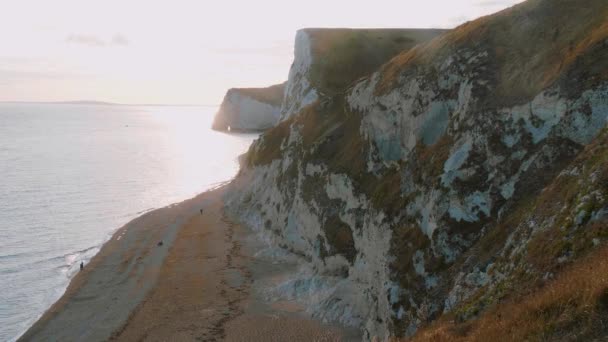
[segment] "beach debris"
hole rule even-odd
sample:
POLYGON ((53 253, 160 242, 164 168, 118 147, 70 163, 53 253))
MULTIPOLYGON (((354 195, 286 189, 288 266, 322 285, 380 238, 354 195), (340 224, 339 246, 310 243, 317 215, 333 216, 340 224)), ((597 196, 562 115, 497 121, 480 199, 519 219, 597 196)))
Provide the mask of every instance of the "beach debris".
POLYGON ((163 246, 163 241, 162 240, 158 242, 157 246, 163 246))

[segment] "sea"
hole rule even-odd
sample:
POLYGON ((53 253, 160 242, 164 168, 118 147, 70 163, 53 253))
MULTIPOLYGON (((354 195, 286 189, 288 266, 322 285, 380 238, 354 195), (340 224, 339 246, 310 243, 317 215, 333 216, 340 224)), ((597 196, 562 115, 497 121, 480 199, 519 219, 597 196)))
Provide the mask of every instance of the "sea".
POLYGON ((216 107, 192 106, 141 106, 65 104, 1 103, 0 108, 0 341, 13 341, 29 328, 64 292, 70 280, 77 272, 81 261, 87 263, 119 227, 148 211, 187 199, 229 180, 238 173, 238 156, 245 152, 257 135, 220 133, 210 129, 216 107))

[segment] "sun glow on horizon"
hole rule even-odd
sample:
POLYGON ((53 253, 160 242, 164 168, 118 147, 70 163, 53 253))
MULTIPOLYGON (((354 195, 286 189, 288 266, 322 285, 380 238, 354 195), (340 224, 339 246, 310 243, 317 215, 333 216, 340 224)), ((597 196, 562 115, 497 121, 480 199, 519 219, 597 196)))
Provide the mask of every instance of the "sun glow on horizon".
POLYGON ((229 87, 250 87, 267 86, 285 81, 293 56, 293 38, 297 29, 307 27, 427 27, 448 28, 482 15, 491 13, 516 3, 521 0, 429 0, 422 3, 414 0, 379 0, 372 4, 368 2, 337 0, 329 2, 320 0, 298 1, 261 0, 254 2, 240 0, 231 2, 211 4, 193 0, 169 1, 86 1, 66 0, 48 1, 24 0, 17 2, 2 0, 4 5, 0 18, 0 101, 53 101, 94 100, 123 103, 163 103, 218 104, 229 87))

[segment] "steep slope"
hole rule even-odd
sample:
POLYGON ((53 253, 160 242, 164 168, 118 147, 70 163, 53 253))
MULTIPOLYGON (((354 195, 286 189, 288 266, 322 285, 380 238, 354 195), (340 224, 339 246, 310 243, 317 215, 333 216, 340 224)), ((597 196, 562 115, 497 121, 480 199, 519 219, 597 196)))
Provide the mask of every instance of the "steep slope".
MULTIPOLYGON (((608 3, 602 0, 587 0, 584 7, 576 0, 530 0, 508 10, 476 20, 398 55, 376 72, 348 88, 346 92, 311 102, 259 138, 248 153, 228 199, 231 214, 258 230, 270 245, 299 256, 302 262, 301 274, 277 289, 277 294, 302 300, 316 317, 362 327, 366 337, 412 336, 422 325, 452 313, 462 320, 471 319, 519 286, 531 286, 564 263, 573 262, 592 246, 605 244, 606 192, 598 187, 599 176, 568 167, 590 142, 603 147, 604 140, 596 140, 608 119, 608 3), (568 196, 556 191, 567 203, 545 195, 552 183, 561 186, 564 172, 574 177, 568 196), (586 176, 597 179, 588 188, 579 179, 586 176), (556 233, 550 240, 541 239, 546 231, 556 233), (536 210, 548 213, 541 220, 536 210), (593 216, 592 230, 585 228, 593 216)), ((301 88, 293 98, 307 98, 310 90, 301 88)), ((309 68, 304 78, 311 79, 309 68)))
POLYGON ((213 122, 212 128, 216 130, 249 131, 262 131, 272 127, 278 122, 285 87, 285 83, 265 88, 233 88, 228 91, 213 122))
POLYGON ((300 111, 303 107, 321 98, 326 98, 343 92, 345 88, 361 77, 369 75, 380 66, 403 51, 410 49, 419 43, 427 41, 447 31, 435 29, 315 29, 311 28, 299 30, 296 35, 295 48, 295 58, 289 74, 281 115, 282 120, 286 119, 300 111))
MULTIPOLYGON (((507 218, 494 233, 509 234, 509 238, 496 257, 492 267, 493 273, 503 275, 489 282, 455 310, 417 335, 414 341, 456 341, 460 340, 483 341, 509 338, 514 341, 531 340, 567 341, 572 340, 588 341, 605 339, 608 335, 608 246, 604 243, 608 237, 608 129, 605 128, 601 134, 545 188, 534 200, 527 202, 507 218), (469 322, 468 318, 481 314, 477 321, 469 322), (505 272, 510 266, 514 269, 505 272), (505 264, 515 261, 513 265, 505 264)), ((491 239, 487 236, 481 246, 491 239)))

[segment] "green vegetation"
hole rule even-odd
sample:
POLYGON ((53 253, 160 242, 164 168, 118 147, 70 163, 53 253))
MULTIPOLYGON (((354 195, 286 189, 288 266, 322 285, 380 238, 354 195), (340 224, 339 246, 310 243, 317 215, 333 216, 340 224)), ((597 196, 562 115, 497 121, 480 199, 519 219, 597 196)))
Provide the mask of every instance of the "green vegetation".
MULTIPOLYGON (((496 264, 512 263, 517 267, 508 277, 495 285, 482 288, 452 312, 422 330, 412 341, 481 341, 496 339, 500 340, 509 335, 509 340, 551 341, 556 340, 589 340, 608 335, 608 274, 608 218, 592 219, 592 214, 608 207, 608 129, 604 129, 600 136, 569 164, 568 170, 576 170, 576 174, 559 176, 539 194, 532 194, 519 200, 517 205, 505 219, 478 242, 475 253, 477 258, 483 260, 497 253, 515 227, 528 227, 531 221, 539 229, 531 236, 524 253, 513 259, 506 260, 499 257, 495 260, 496 264)), ((515 235, 514 242, 526 238, 521 235, 515 235)))
POLYGON ((250 167, 266 165, 270 163, 274 160, 278 159, 282 156, 281 151, 281 146, 284 140, 288 136, 291 124, 293 120, 287 120, 280 123, 276 126, 262 134, 259 139, 250 146, 246 156, 247 165, 250 167))
POLYGON ((594 212, 608 207, 608 129, 604 129, 601 135, 574 160, 570 167, 577 167, 579 175, 575 176, 563 176, 558 178, 539 196, 533 214, 539 220, 547 220, 551 218, 553 223, 549 229, 533 237, 528 246, 527 261, 541 271, 550 271, 554 265, 557 258, 565 256, 575 259, 585 254, 593 245, 593 238, 597 241, 605 241, 608 237, 608 225, 601 222, 590 222, 591 216, 594 212))
MULTIPOLYGON (((281 184, 302 174, 307 164, 324 164, 332 174, 345 174, 353 182, 355 195, 365 194, 373 209, 384 212, 393 229, 391 244, 391 278, 414 298, 444 298, 453 285, 452 280, 461 272, 465 274, 478 267, 496 277, 448 314, 426 328, 416 337, 415 341, 472 340, 503 340, 506 335, 515 340, 591 339, 608 334, 608 284, 608 221, 604 214, 599 220, 597 214, 608 207, 608 129, 585 148, 568 140, 551 136, 542 144, 534 144, 529 137, 523 137, 516 147, 528 157, 537 154, 539 162, 519 173, 522 161, 512 158, 507 166, 498 165, 500 174, 519 177, 513 196, 502 196, 494 183, 491 194, 494 204, 492 214, 473 223, 441 216, 441 233, 464 240, 449 246, 457 257, 452 264, 447 263, 418 225, 420 217, 408 217, 403 210, 417 193, 407 193, 409 183, 436 188, 454 141, 450 134, 471 133, 453 128, 433 145, 418 144, 406 161, 398 161, 373 172, 368 171, 368 160, 376 147, 361 135, 361 114, 350 110, 344 98, 344 90, 360 77, 370 73, 393 54, 407 49, 382 68, 382 79, 376 91, 383 94, 394 88, 403 74, 409 73, 436 81, 440 64, 449 56, 466 58, 453 63, 464 67, 472 56, 486 53, 488 61, 473 79, 489 81, 489 91, 472 95, 480 114, 528 101, 549 86, 560 84, 563 92, 572 98, 608 79, 608 59, 605 54, 608 40, 608 8, 604 1, 590 0, 584 7, 571 0, 531 0, 503 12, 466 24, 423 45, 416 45, 417 40, 403 31, 343 30, 309 30, 315 56, 320 56, 311 71, 311 82, 326 96, 265 134, 252 147, 248 155, 248 166, 266 165, 283 157, 286 151, 282 149, 292 131, 297 131, 303 142, 289 147, 295 159, 277 181, 281 184), (425 272, 441 278, 436 287, 426 288, 424 277, 416 273, 412 260, 417 250, 423 250, 425 272), (570 175, 557 176, 562 169, 577 171, 570 175), (502 251, 509 239, 511 250, 502 251), (591 18, 581 23, 580 18, 591 18)), ((352 263, 356 255, 351 228, 339 219, 343 203, 331 200, 320 189, 329 181, 323 174, 304 178, 301 188, 304 201, 316 202, 325 237, 318 237, 322 258, 341 253, 352 263)), ((486 184, 489 170, 483 169, 486 155, 473 151, 466 160, 477 172, 465 180, 454 180, 452 190, 463 195, 486 184)), ((502 142, 504 135, 499 123, 488 124, 489 148, 495 156, 508 156, 513 150, 502 142)), ((424 321, 435 319, 413 311, 421 309, 407 302, 405 296, 392 308, 405 310, 424 321)), ((411 322, 394 319, 390 331, 403 335, 411 322)), ((435 302, 435 312, 428 315, 440 315, 442 302, 435 302)), ((281 185, 287 194, 292 188, 281 185)))
POLYGON ((307 29, 312 45, 312 52, 315 57, 310 74, 310 79, 313 85, 323 93, 331 96, 342 92, 355 81, 374 72, 382 65, 400 53, 413 47, 418 44, 429 40, 447 31, 444 30, 422 29, 307 29))

